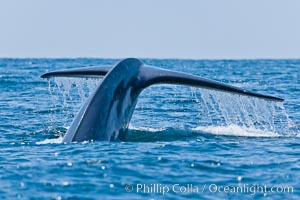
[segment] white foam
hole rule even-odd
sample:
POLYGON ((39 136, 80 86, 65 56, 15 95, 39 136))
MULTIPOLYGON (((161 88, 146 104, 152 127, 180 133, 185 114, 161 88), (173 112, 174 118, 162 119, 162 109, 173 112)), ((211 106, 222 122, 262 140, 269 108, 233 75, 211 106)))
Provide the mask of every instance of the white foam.
POLYGON ((134 130, 142 131, 157 132, 166 130, 166 128, 158 128, 144 127, 134 127, 133 125, 129 124, 129 129, 134 130))
POLYGON ((48 144, 58 144, 62 143, 63 137, 57 137, 59 138, 48 139, 42 140, 44 141, 37 142, 35 143, 39 145, 48 144))
POLYGON ((212 134, 217 135, 235 136, 254 137, 278 137, 281 135, 280 134, 272 132, 264 131, 257 129, 253 127, 243 127, 236 125, 230 125, 226 126, 199 126, 195 128, 192 129, 196 131, 201 131, 203 132, 212 134))

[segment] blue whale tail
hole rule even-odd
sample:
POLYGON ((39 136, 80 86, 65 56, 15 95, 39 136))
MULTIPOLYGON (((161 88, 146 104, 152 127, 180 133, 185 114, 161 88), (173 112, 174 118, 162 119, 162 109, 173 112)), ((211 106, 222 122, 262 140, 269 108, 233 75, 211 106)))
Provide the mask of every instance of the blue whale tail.
POLYGON ((49 72, 42 75, 41 78, 60 77, 100 77, 104 76, 103 80, 92 95, 88 99, 75 118, 71 126, 64 137, 63 141, 66 142, 90 140, 100 140, 109 141, 118 140, 125 134, 136 104, 138 96, 142 90, 149 86, 157 84, 178 84, 215 90, 264 99, 268 101, 283 101, 283 99, 250 91, 212 80, 193 75, 159 68, 151 66, 145 65, 139 60, 134 58, 129 58, 123 60, 114 66, 106 66, 79 68, 49 72))
MULTIPOLYGON (((155 84, 171 84, 184 85, 203 88, 215 90, 243 95, 260 98, 267 100, 274 101, 284 101, 284 99, 268 95, 258 93, 232 86, 231 85, 212 80, 189 74, 168 70, 142 64, 139 76, 144 80, 142 85, 144 88, 155 84)), ((104 76, 110 71, 114 68, 114 66, 108 65, 102 65, 104 66, 85 67, 54 71, 46 73, 41 76, 42 78, 61 77, 78 77, 84 78, 95 77, 95 78, 104 76)))

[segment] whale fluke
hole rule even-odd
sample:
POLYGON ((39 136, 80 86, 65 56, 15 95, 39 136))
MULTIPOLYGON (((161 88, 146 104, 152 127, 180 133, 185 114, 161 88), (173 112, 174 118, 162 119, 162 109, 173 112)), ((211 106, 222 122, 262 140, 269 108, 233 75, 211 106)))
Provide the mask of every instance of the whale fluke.
POLYGON ((139 60, 134 58, 129 58, 121 61, 116 66, 92 67, 72 69, 49 72, 42 75, 43 78, 55 77, 56 76, 95 77, 104 76, 103 80, 98 86, 95 91, 87 100, 73 121, 70 127, 64 137, 63 142, 81 141, 88 140, 95 140, 112 141, 124 138, 136 104, 138 97, 142 90, 149 86, 156 84, 177 84, 204 88, 264 99, 270 101, 283 101, 283 99, 253 92, 219 82, 184 73, 167 70, 151 66, 145 65, 139 60))
POLYGON ((90 67, 76 68, 63 70, 59 70, 46 73, 41 76, 42 78, 61 77, 98 77, 105 76, 113 67, 114 66, 102 65, 104 66, 90 67))

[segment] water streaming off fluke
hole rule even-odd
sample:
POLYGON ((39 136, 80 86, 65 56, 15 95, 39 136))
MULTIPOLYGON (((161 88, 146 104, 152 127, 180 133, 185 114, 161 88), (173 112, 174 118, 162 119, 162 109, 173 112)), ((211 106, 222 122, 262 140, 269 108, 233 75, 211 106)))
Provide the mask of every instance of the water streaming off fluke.
POLYGON ((232 131, 232 135, 247 136, 289 136, 297 134, 298 131, 294 129, 295 125, 288 116, 282 102, 266 101, 266 100, 250 97, 228 93, 203 89, 192 89, 192 95, 201 106, 199 106, 200 110, 200 121, 201 125, 195 129, 222 135, 229 135, 232 131), (221 133, 223 129, 225 133, 221 133))
MULTIPOLYGON (((188 127, 191 131, 197 131, 220 135, 265 137, 284 136, 296 135, 298 132, 293 123, 289 118, 282 102, 276 102, 250 97, 228 93, 218 91, 181 86, 176 86, 164 85, 164 90, 168 89, 171 93, 165 94, 169 99, 168 95, 172 94, 173 100, 185 101, 181 107, 189 107, 196 109, 197 115, 191 119, 181 119, 178 113, 174 114, 182 123, 190 123, 183 120, 192 120, 193 125, 188 127), (182 88, 190 88, 187 90, 182 90, 182 88)), ((51 108, 54 122, 56 120, 55 116, 55 112, 63 112, 65 117, 62 126, 68 127, 81 106, 88 96, 90 96, 102 79, 88 78, 69 78, 57 77, 49 80, 49 91, 51 94, 53 107, 51 108)), ((157 85, 146 90, 146 94, 140 96, 138 105, 133 117, 136 115, 147 115, 148 127, 151 131, 151 124, 155 124, 155 120, 148 116, 146 111, 147 105, 143 105, 143 99, 148 95, 160 95, 160 89, 157 85)), ((161 107, 156 109, 163 109, 164 106, 168 107, 167 103, 161 107)), ((169 114, 172 115, 172 110, 168 110, 169 114)), ((172 128, 182 129, 182 126, 172 128)), ((182 109, 179 105, 178 110, 182 109)), ((135 123, 134 127, 137 127, 135 123)))

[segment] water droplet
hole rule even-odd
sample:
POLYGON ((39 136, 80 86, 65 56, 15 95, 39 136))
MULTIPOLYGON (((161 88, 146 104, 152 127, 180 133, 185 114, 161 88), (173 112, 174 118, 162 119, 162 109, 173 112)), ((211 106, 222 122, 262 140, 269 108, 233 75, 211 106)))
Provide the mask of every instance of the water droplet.
POLYGON ((65 181, 63 183, 62 181, 62 186, 68 186, 69 184, 69 182, 65 181))
POLYGON ((266 197, 267 195, 267 193, 264 193, 263 196, 266 197))
POLYGON ((56 198, 54 199, 58 200, 62 200, 62 197, 60 196, 56 196, 56 198))
POLYGON ((238 176, 237 179, 238 182, 241 182, 242 178, 242 176, 238 176))

